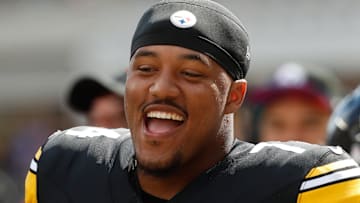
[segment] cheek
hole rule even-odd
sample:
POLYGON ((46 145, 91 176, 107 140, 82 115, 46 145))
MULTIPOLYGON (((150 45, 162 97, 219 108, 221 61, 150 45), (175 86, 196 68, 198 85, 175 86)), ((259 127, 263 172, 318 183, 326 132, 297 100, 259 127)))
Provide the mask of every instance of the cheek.
POLYGON ((212 86, 217 95, 217 101, 223 105, 225 105, 227 102, 228 94, 229 94, 232 84, 233 80, 224 72, 220 72, 222 73, 219 73, 219 77, 214 82, 213 86, 212 86))
POLYGON ((214 98, 215 104, 218 109, 216 110, 222 111, 220 112, 224 111, 227 101, 228 94, 230 87, 229 81, 225 77, 220 77, 216 80, 214 82, 210 87, 211 87, 212 97, 214 98))
POLYGON ((220 92, 219 87, 214 84, 205 87, 199 88, 192 87, 188 92, 186 97, 188 110, 192 120, 192 124, 194 124, 199 131, 202 126, 207 126, 206 128, 209 130, 216 127, 223 115, 224 110, 226 101, 223 94, 220 92))
POLYGON ((223 99, 219 91, 218 87, 214 84, 206 86, 202 87, 190 87, 188 90, 188 94, 187 99, 189 102, 188 101, 188 105, 193 104, 192 106, 197 106, 196 109, 200 111, 204 112, 204 110, 208 111, 209 110, 213 110, 218 109, 219 104, 223 103, 223 99))
POLYGON ((221 87, 220 85, 220 89, 216 84, 214 84, 210 87, 212 87, 213 96, 215 100, 217 105, 224 107, 226 102, 226 98, 225 93, 221 87))
POLYGON ((125 90, 125 96, 128 104, 132 104, 133 100, 137 100, 139 97, 143 96, 146 92, 147 84, 146 84, 145 80, 140 78, 133 74, 131 74, 128 78, 126 83, 125 90))
POLYGON ((142 98, 143 98, 146 92, 145 92, 142 84, 140 83, 142 82, 136 82, 134 81, 130 78, 128 78, 125 89, 124 103, 126 116, 128 120, 131 120, 132 117, 135 116, 136 112, 140 105, 143 100, 142 98))

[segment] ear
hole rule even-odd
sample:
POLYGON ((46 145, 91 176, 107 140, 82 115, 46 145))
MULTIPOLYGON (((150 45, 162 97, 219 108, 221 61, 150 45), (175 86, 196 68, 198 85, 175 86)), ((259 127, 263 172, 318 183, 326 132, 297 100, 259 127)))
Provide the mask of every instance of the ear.
POLYGON ((244 79, 240 79, 242 80, 237 80, 232 83, 228 96, 226 105, 225 110, 225 114, 233 113, 237 111, 240 107, 242 104, 245 97, 246 92, 247 88, 247 81, 244 79))

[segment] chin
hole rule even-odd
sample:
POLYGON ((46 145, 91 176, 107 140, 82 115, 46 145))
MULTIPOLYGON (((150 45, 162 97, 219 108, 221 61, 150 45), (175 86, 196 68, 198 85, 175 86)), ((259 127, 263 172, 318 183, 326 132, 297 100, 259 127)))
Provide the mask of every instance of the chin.
POLYGON ((138 169, 145 173, 145 174, 158 177, 165 177, 172 174, 174 172, 181 166, 181 161, 182 157, 180 153, 175 153, 172 157, 165 159, 157 159, 153 157, 150 157, 144 158, 140 156, 140 157, 137 156, 138 165, 138 169))

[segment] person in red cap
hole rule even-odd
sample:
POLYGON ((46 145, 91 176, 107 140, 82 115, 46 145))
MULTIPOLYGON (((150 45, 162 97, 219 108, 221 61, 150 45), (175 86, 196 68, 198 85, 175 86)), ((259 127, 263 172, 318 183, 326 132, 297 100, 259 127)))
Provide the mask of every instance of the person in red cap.
POLYGON ((324 73, 321 69, 316 70, 308 68, 297 63, 287 63, 280 66, 275 72, 269 82, 262 86, 254 88, 250 93, 250 103, 255 106, 254 125, 254 133, 251 138, 254 142, 265 141, 282 141, 295 140, 318 144, 325 144, 326 140, 326 128, 329 117, 332 111, 331 101, 335 95, 335 91, 332 86, 337 83, 336 78, 324 73))

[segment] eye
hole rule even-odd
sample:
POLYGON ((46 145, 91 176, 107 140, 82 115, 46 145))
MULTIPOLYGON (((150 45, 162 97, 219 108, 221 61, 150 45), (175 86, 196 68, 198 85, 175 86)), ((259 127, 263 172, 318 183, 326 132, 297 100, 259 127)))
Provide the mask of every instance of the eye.
POLYGON ((141 65, 136 68, 136 69, 139 73, 148 75, 149 74, 150 74, 156 71, 156 68, 154 66, 146 65, 141 65))
POLYGON ((141 66, 140 67, 139 65, 138 70, 144 72, 149 72, 153 71, 153 68, 151 66, 143 65, 141 66))
POLYGON ((200 73, 195 71, 190 70, 186 70, 182 72, 183 75, 190 78, 198 78, 204 76, 200 73))

